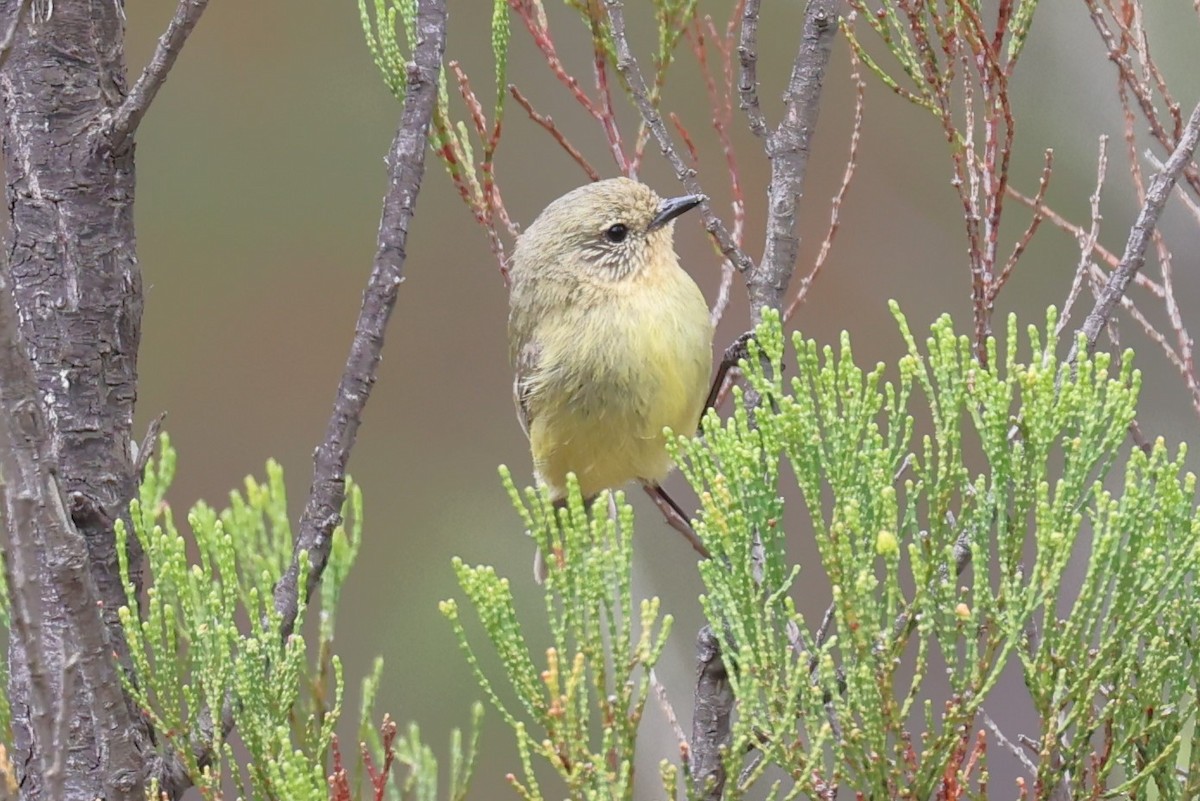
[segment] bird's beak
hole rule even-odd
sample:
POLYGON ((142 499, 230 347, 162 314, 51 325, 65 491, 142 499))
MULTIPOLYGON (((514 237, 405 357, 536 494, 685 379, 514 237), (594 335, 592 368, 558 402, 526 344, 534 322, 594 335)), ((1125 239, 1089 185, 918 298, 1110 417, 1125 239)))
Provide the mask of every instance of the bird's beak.
POLYGON ((704 194, 694 194, 681 196, 664 200, 659 205, 657 211, 649 226, 650 231, 656 230, 686 212, 692 209, 708 199, 704 194))

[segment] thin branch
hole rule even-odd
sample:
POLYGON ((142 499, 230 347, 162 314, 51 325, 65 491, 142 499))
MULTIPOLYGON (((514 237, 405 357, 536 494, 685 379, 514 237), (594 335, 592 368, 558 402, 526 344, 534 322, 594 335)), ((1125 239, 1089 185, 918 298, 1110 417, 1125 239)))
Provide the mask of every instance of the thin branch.
POLYGON ((589 163, 584 155, 567 139, 565 135, 557 126, 551 116, 539 114, 533 107, 531 101, 514 85, 510 84, 508 88, 511 95, 514 99, 526 112, 532 121, 548 132, 560 146, 585 173, 591 181, 599 181, 601 177, 598 171, 589 163))
POLYGON ((801 242, 795 231, 800 198, 803 194, 811 140, 816 125, 823 82, 828 66, 833 39, 838 29, 838 0, 810 0, 805 11, 802 38, 784 96, 784 116, 767 140, 767 152, 771 163, 765 248, 761 262, 747 273, 746 281, 750 298, 752 323, 759 323, 764 308, 782 309, 783 298, 793 273, 801 242))
MULTIPOLYGON (((1200 224, 1200 203, 1189 194, 1185 188, 1177 184, 1175 192, 1188 211, 1197 223, 1200 224)), ((1163 166, 1162 162, 1158 158, 1148 147, 1143 154, 1144 156, 1156 170, 1161 170, 1163 166)))
POLYGON ((757 36, 760 5, 761 0, 747 0, 743 11, 738 52, 740 68, 738 85, 739 93, 739 107, 746 114, 750 130, 759 137, 767 137, 767 126, 760 104, 758 93, 757 66, 758 48, 757 36))
MULTIPOLYGON (((1097 298, 1096 303, 1079 330, 1086 337, 1088 352, 1093 352, 1101 329, 1118 301, 1124 294, 1130 282, 1143 266, 1146 258, 1146 251, 1162 211, 1181 173, 1190 162, 1200 136, 1200 105, 1197 105, 1190 116, 1179 142, 1159 173, 1152 180, 1146 194, 1146 199, 1131 231, 1120 263, 1097 298)), ((1072 346, 1067 360, 1074 363, 1078 355, 1078 340, 1072 346)))
MULTIPOLYGON (((533 4, 526 2, 513 2, 509 6, 522 20, 554 75, 572 94, 575 99, 601 126, 605 133, 605 137, 617 167, 622 174, 628 174, 630 164, 624 152, 619 130, 614 117, 606 116, 606 108, 592 100, 582 88, 576 78, 567 72, 558 54, 545 17, 540 8, 536 12, 533 4)), ((598 83, 601 77, 598 73, 596 78, 598 83)))
POLYGON ((1078 239, 1080 250, 1080 257, 1071 286, 1063 306, 1061 317, 1056 326, 1056 334, 1060 334, 1069 320, 1072 310, 1082 288, 1084 278, 1093 264, 1092 255, 1098 240, 1101 217, 1100 210, 1100 202, 1107 169, 1107 136, 1102 135, 1099 140, 1099 151, 1097 167, 1097 177, 1095 189, 1090 198, 1090 227, 1086 233, 1081 233, 1078 239))
POLYGON ((134 468, 133 473, 140 481, 144 474, 145 469, 156 450, 161 429, 168 412, 164 411, 155 417, 148 426, 147 431, 140 444, 135 455, 134 468))
POLYGON ((179 0, 175 13, 163 35, 159 39, 154 54, 126 98, 113 114, 108 126, 108 134, 114 148, 118 150, 133 136, 179 55, 187 39, 191 34, 208 4, 208 0, 179 0))
POLYGON ((388 156, 389 188, 384 200, 373 269, 367 284, 353 340, 324 439, 314 454, 314 475, 289 568, 274 589, 274 604, 282 617, 281 634, 286 638, 292 632, 297 614, 300 589, 298 585, 301 553, 307 552, 311 567, 303 593, 307 599, 319 582, 331 552, 333 530, 341 521, 340 511, 345 497, 345 471, 365 406, 377 375, 387 322, 395 305, 405 263, 408 230, 424 173, 426 144, 445 44, 446 17, 445 0, 420 0, 416 20, 417 41, 413 62, 409 64, 406 94, 401 119, 388 156))
MULTIPOLYGON (((677 177, 689 193, 704 195, 700 183, 696 177, 696 170, 687 166, 672 143, 669 133, 660 114, 651 102, 644 78, 638 65, 632 54, 627 36, 621 0, 604 0, 609 18, 617 59, 617 69, 624 79, 645 123, 657 142, 663 155, 671 166, 677 177)), ((712 211, 711 203, 707 199, 699 206, 705 228, 716 242, 722 254, 742 271, 752 268, 753 263, 736 243, 722 221, 712 211)))
POLYGON ((1006 283, 1044 219, 1043 215, 1036 209, 1043 204, 1052 174, 1053 164, 1053 149, 1046 149, 1044 153, 1044 165, 1039 182, 1038 191, 1034 198, 1034 213, 1030 222, 1021 236, 1015 244, 1011 253, 1003 268, 993 281, 988 291, 988 304, 993 303, 1001 290, 1006 283))
POLYGON ((649 680, 655 696, 680 749, 681 755, 686 762, 688 755, 688 747, 687 738, 680 724, 673 705, 670 701, 666 687, 660 681, 655 671, 651 668, 649 680))

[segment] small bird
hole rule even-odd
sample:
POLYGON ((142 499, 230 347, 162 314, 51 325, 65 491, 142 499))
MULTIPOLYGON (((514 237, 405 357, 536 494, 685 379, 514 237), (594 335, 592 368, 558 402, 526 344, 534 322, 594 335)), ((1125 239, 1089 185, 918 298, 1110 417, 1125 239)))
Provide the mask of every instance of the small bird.
MULTIPOLYGON (((694 433, 703 410, 711 368, 713 332, 706 301, 693 279, 681 268, 673 244, 674 219, 704 201, 702 194, 663 199, 643 184, 623 177, 584 185, 553 201, 519 237, 510 264, 511 286, 509 328, 510 357, 515 371, 514 394, 518 417, 530 441, 535 473, 557 501, 565 500, 567 472, 576 474, 585 500, 636 480, 656 488, 672 468, 662 429, 694 433)), ((544 581, 545 567, 538 555, 534 576, 544 581)))

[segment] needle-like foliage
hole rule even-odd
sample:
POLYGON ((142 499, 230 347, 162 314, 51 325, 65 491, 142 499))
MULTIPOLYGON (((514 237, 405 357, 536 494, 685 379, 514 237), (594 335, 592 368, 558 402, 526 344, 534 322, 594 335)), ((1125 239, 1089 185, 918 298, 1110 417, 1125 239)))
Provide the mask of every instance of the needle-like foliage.
MULTIPOLYGON (((737 389, 732 416, 707 415, 701 436, 675 439, 676 460, 702 502, 694 527, 713 557, 700 565, 703 609, 720 641, 736 703, 723 797, 834 798, 839 789, 874 798, 988 798, 988 748, 1017 746, 992 738, 986 713, 1003 671, 1020 670, 1041 730, 1026 732, 1024 792, 1045 798, 1058 789, 1074 798, 1140 795, 1153 785, 1161 798, 1183 798, 1195 782, 1196 758, 1186 743, 1195 714, 1200 609, 1193 601, 1200 549, 1194 475, 1183 473, 1184 448, 1173 455, 1161 440, 1145 451, 1124 446, 1141 382, 1130 354, 1082 356, 1073 366, 1060 362, 1054 312, 1022 337, 1010 316, 1003 344, 991 337, 985 364, 944 316, 921 345, 893 304, 906 353, 893 369, 856 365, 847 335, 835 350, 795 335, 788 344, 777 313, 767 313, 742 367, 758 405, 737 389), (832 587, 826 620, 810 620, 796 610, 797 593, 811 591, 810 577, 832 587), (797 538, 814 538, 821 562, 801 565, 789 554, 797 538)), ((513 784, 526 799, 560 797, 562 791, 537 784, 535 757, 553 766, 571 798, 632 798, 630 766, 650 669, 662 646, 657 599, 638 600, 630 590, 632 512, 617 493, 611 514, 604 495, 589 512, 575 492, 566 509, 556 510, 542 491, 517 492, 505 474, 515 506, 551 565, 546 607, 555 644, 543 660, 530 653, 509 584, 488 567, 456 569, 504 674, 485 673, 453 602, 443 604, 486 693, 515 732, 525 771, 513 784), (631 610, 641 608, 640 635, 630 626, 631 610)), ((684 765, 664 767, 668 796, 705 790, 677 780, 684 765)))

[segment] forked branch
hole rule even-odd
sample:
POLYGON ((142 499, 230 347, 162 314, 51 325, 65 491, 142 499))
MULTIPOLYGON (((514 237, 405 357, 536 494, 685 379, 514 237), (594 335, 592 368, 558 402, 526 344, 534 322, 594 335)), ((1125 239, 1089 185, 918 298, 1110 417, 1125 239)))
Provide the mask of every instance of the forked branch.
POLYGON ((208 0, 179 0, 175 13, 157 44, 154 54, 128 95, 114 113, 109 123, 108 132, 113 148, 118 150, 128 142, 135 132, 154 99, 208 4, 208 0))
POLYGON ((764 308, 781 309, 785 292, 792 277, 801 242, 795 232, 800 200, 803 194, 811 141, 818 117, 821 92, 839 19, 837 0, 809 0, 804 17, 802 38, 784 96, 784 116, 767 138, 766 150, 771 163, 765 246, 762 261, 747 273, 747 286, 750 297, 752 324, 758 325, 764 308))
MULTIPOLYGON (((1190 116, 1177 145, 1146 191, 1145 201, 1131 230, 1124 253, 1118 266, 1110 275, 1090 312, 1077 332, 1085 334, 1088 352, 1094 352, 1100 332, 1116 305, 1124 295, 1128 286, 1144 265, 1147 251, 1162 211, 1179 177, 1191 162, 1200 136, 1200 104, 1190 116)), ((1067 360, 1074 364, 1078 355, 1078 340, 1072 346, 1067 360)))

